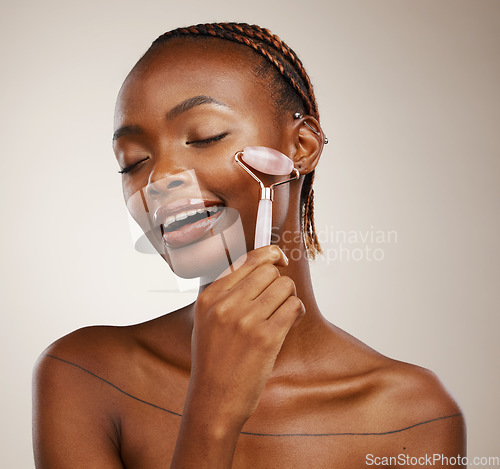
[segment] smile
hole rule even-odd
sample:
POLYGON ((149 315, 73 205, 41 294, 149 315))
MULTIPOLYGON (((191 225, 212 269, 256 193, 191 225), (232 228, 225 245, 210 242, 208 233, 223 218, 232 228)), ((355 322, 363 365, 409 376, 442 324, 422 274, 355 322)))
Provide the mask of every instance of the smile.
POLYGON ((183 226, 194 223, 201 220, 206 219, 212 216, 221 211, 224 208, 220 206, 213 206, 207 207, 180 212, 175 215, 169 216, 162 225, 163 233, 175 231, 183 226))
POLYGON ((183 210, 168 216, 160 226, 163 240, 168 248, 176 248, 183 247, 196 242, 200 240, 210 233, 210 236, 215 235, 212 231, 224 214, 224 206, 220 205, 211 205, 213 206, 195 208, 188 210, 183 210))

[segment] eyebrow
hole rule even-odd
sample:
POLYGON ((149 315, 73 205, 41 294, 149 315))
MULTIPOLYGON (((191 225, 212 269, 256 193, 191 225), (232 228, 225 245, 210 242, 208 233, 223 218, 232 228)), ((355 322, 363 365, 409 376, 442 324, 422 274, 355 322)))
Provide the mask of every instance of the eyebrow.
POLYGON ((189 98, 177 105, 167 112, 166 117, 168 120, 172 120, 181 114, 197 106, 208 104, 212 104, 229 108, 228 105, 212 97, 203 95, 193 97, 189 98))
MULTIPOLYGON (((192 97, 185 100, 172 108, 166 115, 167 120, 172 120, 181 114, 197 106, 207 104, 211 104, 228 108, 231 108, 228 105, 212 97, 203 95, 192 97)), ((134 125, 129 125, 118 128, 113 135, 113 142, 123 136, 134 134, 143 134, 144 130, 140 126, 134 125)))
POLYGON ((114 141, 120 138, 120 137, 132 134, 143 134, 144 132, 142 128, 136 125, 129 125, 118 128, 114 133, 113 136, 113 141, 114 141))

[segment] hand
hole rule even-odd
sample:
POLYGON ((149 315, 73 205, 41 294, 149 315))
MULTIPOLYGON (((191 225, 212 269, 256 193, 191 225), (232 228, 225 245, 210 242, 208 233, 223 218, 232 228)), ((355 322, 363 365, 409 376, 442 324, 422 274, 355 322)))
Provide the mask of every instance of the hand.
POLYGON ((278 246, 266 246, 250 252, 245 262, 233 273, 225 273, 202 292, 197 299, 194 310, 194 325, 192 337, 192 362, 190 383, 186 404, 195 403, 196 411, 216 421, 224 428, 240 428, 255 410, 265 385, 269 378, 277 356, 288 332, 296 320, 304 314, 305 310, 301 300, 297 298, 293 280, 280 274, 277 266, 286 266, 289 261, 278 246))

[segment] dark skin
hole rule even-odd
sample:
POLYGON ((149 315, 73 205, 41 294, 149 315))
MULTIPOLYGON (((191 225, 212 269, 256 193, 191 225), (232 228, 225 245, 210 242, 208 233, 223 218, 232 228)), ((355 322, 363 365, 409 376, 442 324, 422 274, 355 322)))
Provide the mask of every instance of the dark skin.
MULTIPOLYGON (((134 69, 127 79, 118 98, 115 127, 134 126, 135 131, 118 137, 113 145, 121 167, 144 160, 122 178, 125 200, 149 183, 194 168, 203 197, 231 207, 240 212, 249 253, 244 263, 204 288, 195 303, 151 321, 130 327, 90 327, 75 332, 55 342, 37 362, 34 384, 34 443, 37 468, 216 468, 365 467, 367 453, 379 457, 403 454, 417 457, 434 453, 449 456, 465 455, 465 430, 459 407, 431 372, 381 355, 325 320, 315 301, 305 249, 297 236, 286 236, 286 242, 252 251, 259 190, 255 182, 235 164, 231 155, 249 145, 274 147, 292 158, 302 176, 315 168, 323 146, 321 128, 312 116, 294 120, 291 113, 278 121, 265 84, 255 78, 245 67, 252 56, 244 47, 216 39, 200 41, 176 39, 134 69), (203 103, 168 119, 169 110, 193 96, 209 96, 224 104, 203 103), (303 254, 288 262, 282 252, 294 249, 303 254), (198 143, 222 134, 226 136, 208 143, 198 143), (318 136, 303 124, 305 120, 319 132, 318 136)), ((282 186, 275 197, 273 223, 278 233, 300 233, 299 199, 301 180, 282 186)))

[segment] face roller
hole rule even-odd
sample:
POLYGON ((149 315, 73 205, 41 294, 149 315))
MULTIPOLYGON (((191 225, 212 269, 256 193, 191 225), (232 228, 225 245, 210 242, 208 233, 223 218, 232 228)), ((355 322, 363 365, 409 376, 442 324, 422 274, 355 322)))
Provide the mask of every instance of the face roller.
POLYGON ((253 178, 258 182, 261 188, 261 195, 259 203, 256 227, 254 248, 270 245, 272 225, 272 204, 274 187, 300 178, 298 170, 294 168, 292 160, 282 153, 276 150, 267 147, 255 146, 250 146, 235 154, 235 161, 253 178), (288 175, 294 171, 294 176, 286 180, 275 183, 266 188, 261 180, 250 170, 248 166, 264 174, 281 176, 288 175))

